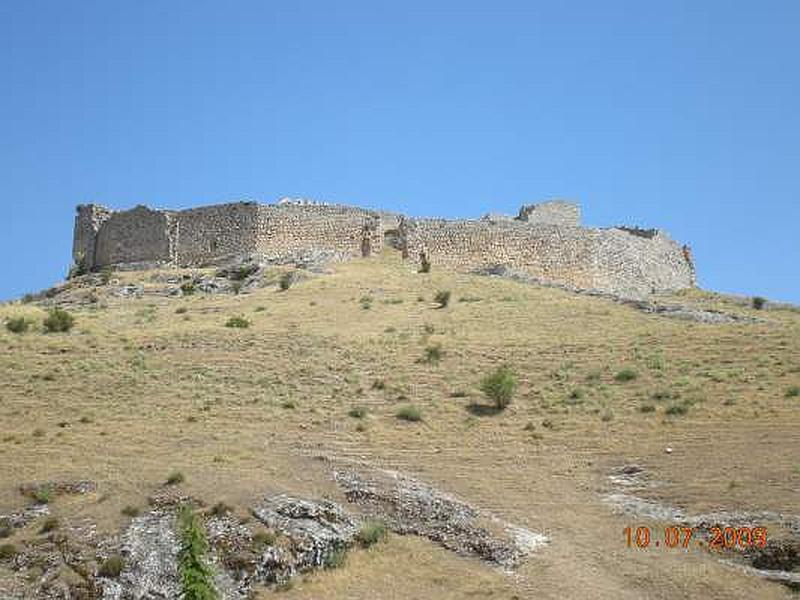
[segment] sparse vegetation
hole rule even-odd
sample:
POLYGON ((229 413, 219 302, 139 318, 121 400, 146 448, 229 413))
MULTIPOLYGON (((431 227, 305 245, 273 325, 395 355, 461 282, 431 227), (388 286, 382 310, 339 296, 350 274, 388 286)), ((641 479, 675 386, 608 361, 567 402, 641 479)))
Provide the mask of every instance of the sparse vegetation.
POLYGON ((13 333, 21 334, 26 332, 29 328, 32 323, 32 321, 22 316, 18 317, 10 318, 6 321, 6 329, 13 333))
POLYGON ((687 414, 689 409, 689 403, 685 402, 674 403, 670 404, 665 410, 665 414, 671 416, 681 416, 687 414))
POLYGON ((48 504, 52 499, 52 488, 49 486, 43 486, 33 490, 31 495, 34 501, 39 504, 48 504))
POLYGON ((438 304, 438 308, 442 309, 447 307, 449 303, 451 296, 451 292, 448 290, 440 290, 435 294, 434 299, 434 303, 438 304))
POLYGON ((181 284, 180 289, 183 295, 193 295, 196 290, 196 285, 194 281, 186 281, 181 284))
POLYGON ((483 378, 480 384, 480 389, 488 398, 494 402, 495 407, 499 410, 505 409, 512 401, 517 385, 517 377, 513 369, 507 366, 501 366, 494 371, 483 378))
POLYGON ((289 290, 292 285, 293 285, 294 281, 294 272, 286 272, 281 275, 279 279, 279 286, 280 290, 285 291, 289 290))
POLYGON ((377 521, 366 521, 361 527, 356 537, 356 541, 363 547, 366 548, 378 543, 385 541, 388 537, 388 529, 384 523, 377 521))
POLYGON ((73 327, 75 320, 72 314, 60 308, 52 308, 48 313, 47 317, 44 319, 43 324, 45 331, 49 333, 60 332, 67 332, 73 327))
POLYGON ((363 419, 367 414, 367 410, 362 407, 353 407, 348 411, 348 415, 353 418, 358 419, 363 419))
POLYGON ((428 364, 438 364, 441 360, 444 354, 444 352, 440 344, 433 344, 426 347, 424 357, 419 361, 428 364))
POLYGON ((180 471, 175 471, 170 474, 166 480, 166 485, 177 485, 182 484, 185 480, 185 476, 180 471))
POLYGON ((326 557, 324 565, 324 569, 335 569, 343 567, 346 563, 347 557, 347 552, 345 548, 341 548, 334 551, 326 557))
POLYGON ((233 507, 229 505, 223 501, 220 501, 213 506, 209 511, 209 515, 213 516, 220 517, 233 512, 233 507))
POLYGON ((248 328, 250 325, 250 321, 242 316, 231 316, 225 324, 226 327, 233 328, 248 328))
POLYGON ((7 520, 3 519, 4 520, 0 520, 0 539, 8 538, 12 535, 13 529, 11 525, 7 520))
POLYGON ((418 422, 422 420, 422 414, 419 408, 413 405, 409 405, 400 408, 396 413, 396 417, 401 420, 412 422, 418 422))
POLYGON ((758 296, 754 296, 751 301, 752 308, 756 310, 762 310, 765 306, 767 302, 765 298, 758 296))
POLYGON ((274 533, 268 532, 260 531, 253 534, 252 541, 254 546, 261 547, 265 547, 274 545, 277 539, 274 533))
POLYGON ((0 560, 8 560, 14 557, 17 553, 17 548, 12 544, 8 543, 0 544, 0 560))
POLYGON ((638 379, 638 373, 634 370, 629 368, 625 368, 617 373, 614 377, 615 381, 623 383, 632 381, 638 379))
POLYGON ((121 510, 121 514, 133 518, 139 516, 140 512, 139 508, 131 505, 127 505, 121 510))
POLYGON ((181 509, 178 520, 180 529, 181 546, 178 555, 178 569, 182 585, 183 595, 183 600, 218 600, 218 595, 215 589, 213 572, 206 562, 206 554, 209 547, 204 528, 194 511, 189 506, 185 506, 181 509))
POLYGON ((178 307, 175 311, 175 314, 184 314, 188 312, 188 308, 184 306, 180 306, 182 307, 178 307))
POLYGON ((124 570, 125 562, 122 556, 117 554, 115 554, 106 558, 101 564, 98 571, 98 576, 109 578, 117 578, 122 572, 124 570))
POLYGON ((39 531, 40 534, 43 534, 51 532, 57 529, 60 525, 59 520, 55 517, 47 517, 43 523, 39 531))
POLYGON ((800 386, 796 385, 792 385, 794 386, 791 386, 786 390, 785 397, 790 398, 800 397, 800 386))

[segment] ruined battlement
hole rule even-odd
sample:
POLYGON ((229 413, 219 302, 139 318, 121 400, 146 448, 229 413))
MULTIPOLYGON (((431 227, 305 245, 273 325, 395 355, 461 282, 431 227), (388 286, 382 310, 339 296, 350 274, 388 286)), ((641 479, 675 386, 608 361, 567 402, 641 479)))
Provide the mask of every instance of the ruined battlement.
POLYGON ((111 267, 141 268, 160 266, 195 267, 224 264, 232 261, 288 262, 310 254, 322 255, 328 260, 347 260, 380 252, 386 247, 398 249, 406 259, 464 271, 504 264, 527 272, 542 281, 582 289, 591 289, 629 297, 641 297, 652 293, 676 291, 696 285, 695 272, 689 248, 678 244, 661 230, 630 227, 587 228, 580 225, 580 207, 573 202, 553 201, 522 206, 517 216, 490 215, 474 220, 420 219, 352 206, 288 199, 276 203, 238 202, 181 210, 157 210, 142 205, 126 211, 114 211, 94 203, 77 207, 73 248, 73 261, 83 272, 111 267))

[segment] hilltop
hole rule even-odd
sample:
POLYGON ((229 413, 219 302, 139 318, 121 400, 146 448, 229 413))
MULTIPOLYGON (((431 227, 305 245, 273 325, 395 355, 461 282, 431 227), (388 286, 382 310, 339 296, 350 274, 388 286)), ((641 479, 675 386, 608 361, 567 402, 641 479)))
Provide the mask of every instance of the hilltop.
POLYGON ((27 319, 27 332, 2 331, 0 515, 5 515, 7 556, 0 558, 0 597, 53 598, 68 588, 75 598, 124 597, 133 581, 175 586, 175 565, 165 561, 155 574, 131 545, 146 538, 169 556, 176 506, 191 501, 212 542, 209 556, 226 599, 250 586, 258 598, 345 598, 675 598, 784 598, 791 594, 777 579, 797 582, 800 470, 800 313, 786 306, 764 311, 720 295, 693 289, 658 295, 657 303, 730 318, 713 323, 647 312, 639 305, 503 277, 489 277, 436 265, 426 274, 389 247, 368 257, 302 268, 261 262, 236 266, 111 270, 80 275, 42 295, 0 306, 2 320, 27 319), (281 564, 297 558, 296 525, 281 507, 286 495, 311 522, 348 548, 365 515, 376 513, 390 528, 386 541, 325 555, 327 569, 312 569, 272 585, 259 580, 267 556, 281 564), (691 524, 703 540, 708 522, 769 529, 767 549, 727 550, 627 547, 624 528, 648 525, 662 540, 664 527, 691 524), (481 380, 505 365, 519 382, 508 407, 498 411, 481 389, 481 380), (67 332, 41 333, 43 318, 57 305, 76 320, 67 332), (412 507, 390 504, 395 484, 412 507), (120 555, 120 573, 107 572, 107 561, 120 555), (315 503, 327 498, 345 513, 315 503))

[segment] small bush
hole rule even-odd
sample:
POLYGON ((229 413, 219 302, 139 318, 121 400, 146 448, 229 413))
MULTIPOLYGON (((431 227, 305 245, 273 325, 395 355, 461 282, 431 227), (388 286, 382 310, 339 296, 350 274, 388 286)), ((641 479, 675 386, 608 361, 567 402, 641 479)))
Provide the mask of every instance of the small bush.
POLYGON ((429 345, 425 350, 425 355, 421 361, 421 362, 429 364, 436 364, 440 362, 444 354, 441 345, 437 344, 429 345))
POLYGON ((129 505, 124 507, 120 512, 124 515, 133 518, 139 516, 140 512, 139 508, 131 505, 129 505))
POLYGON ((175 314, 184 314, 188 312, 188 308, 184 306, 180 306, 182 307, 178 307, 175 311, 175 314))
POLYGON ((649 403, 645 403, 645 404, 640 405, 639 410, 643 413, 650 413, 655 411, 655 407, 654 405, 649 403))
POLYGON ((620 371, 615 375, 615 381, 620 382, 629 382, 634 380, 638 378, 638 374, 635 370, 627 368, 620 371))
POLYGON ((59 308, 54 308, 48 312, 48 316, 44 319, 43 324, 46 332, 67 332, 74 326, 74 317, 68 312, 59 308))
POLYGON ((167 485, 177 485, 182 483, 185 481, 185 477, 180 471, 175 471, 170 474, 167 479, 166 482, 167 485))
POLYGON ((800 395, 800 386, 795 385, 790 387, 786 390, 785 396, 788 398, 799 397, 800 395))
POLYGON ((449 290, 441 290, 436 293, 434 297, 434 301, 439 305, 438 308, 443 309, 449 304, 451 293, 449 290))
POLYGON ((356 540, 362 547, 367 548, 377 543, 385 541, 388 537, 388 530, 385 524, 378 521, 368 521, 363 524, 356 536, 356 540))
POLYGON ((105 559, 102 563, 98 571, 98 575, 102 577, 115 578, 121 574, 124 568, 124 560, 122 556, 118 555, 112 555, 105 559))
POLYGON ((291 287, 294 282, 294 276, 293 272, 287 272, 282 274, 279 280, 279 288, 283 291, 287 291, 291 287))
POLYGON ((326 557, 324 564, 324 569, 334 569, 343 567, 346 563, 347 556, 346 549, 341 548, 334 551, 326 557))
POLYGON ((361 308, 365 310, 369 310, 371 308, 373 300, 371 296, 365 295, 360 298, 359 302, 361 306, 361 308))
POLYGON ((59 520, 55 517, 48 517, 43 523, 39 531, 40 534, 48 533, 55 530, 59 528, 59 520))
POLYGON ((105 266, 100 271, 100 277, 102 285, 107 285, 113 277, 114 270, 109 266, 105 266))
POLYGON ((418 422, 422 420, 422 416, 421 412, 417 407, 409 405, 401 408, 397 411, 396 416, 398 419, 411 422, 418 422))
POLYGON ((0 545, 0 560, 7 560, 13 558, 17 553, 16 547, 12 544, 7 543, 0 545))
POLYGON ((431 263, 427 256, 422 252, 420 255, 420 264, 419 273, 429 273, 431 269, 431 263))
POLYGON ((205 558, 209 545, 205 531, 200 520, 190 507, 186 506, 181 509, 178 520, 180 531, 181 546, 178 555, 178 570, 182 585, 183 595, 180 597, 184 600, 217 600, 218 596, 213 583, 214 575, 205 558))
POLYGON ((298 406, 297 405, 295 401, 290 399, 283 402, 281 406, 285 409, 294 409, 298 406))
POLYGON ((181 291, 184 295, 193 295, 196 290, 196 284, 192 281, 187 281, 182 283, 180 287, 181 291))
POLYGON ((29 328, 31 324, 30 320, 23 317, 9 318, 6 323, 6 328, 9 332, 20 334, 26 332, 29 328))
POLYGON ((517 386, 517 377, 513 370, 507 366, 501 366, 491 373, 484 377, 480 384, 480 389, 488 398, 492 400, 498 410, 502 410, 510 404, 517 386))
POLYGON ((258 265, 252 264, 248 265, 241 265, 231 270, 226 273, 228 279, 241 282, 253 275, 257 272, 259 268, 258 265))
POLYGON ((358 419, 363 419, 367 414, 367 410, 362 407, 354 407, 349 410, 348 415, 353 418, 358 419))
POLYGON ((51 488, 47 486, 43 486, 34 490, 31 495, 35 502, 39 504, 47 504, 51 501, 52 497, 52 492, 51 488))
POLYGON ((670 416, 681 416, 687 414, 689 409, 689 405, 684 402, 682 403, 676 403, 672 404, 666 408, 665 413, 670 416))
POLYGON ((759 310, 763 309, 767 302, 765 298, 758 296, 753 297, 751 302, 752 306, 755 310, 759 310))
POLYGON ((220 501, 211 508, 209 512, 210 515, 218 517, 221 517, 233 511, 233 507, 232 507, 224 502, 220 501))
POLYGON ((226 327, 233 328, 248 328, 250 325, 250 321, 242 316, 234 316, 229 318, 225 325, 226 327))
POLYGON ((614 419, 613 418, 614 416, 612 411, 610 410, 605 410, 601 416, 601 420, 604 422, 609 422, 614 419))
POLYGON ((8 538, 12 535, 13 529, 10 523, 5 520, 0 520, 0 539, 8 538))
POLYGON ((252 539, 253 545, 260 547, 269 546, 274 545, 277 539, 275 534, 269 532, 265 532, 257 532, 253 534, 252 539))

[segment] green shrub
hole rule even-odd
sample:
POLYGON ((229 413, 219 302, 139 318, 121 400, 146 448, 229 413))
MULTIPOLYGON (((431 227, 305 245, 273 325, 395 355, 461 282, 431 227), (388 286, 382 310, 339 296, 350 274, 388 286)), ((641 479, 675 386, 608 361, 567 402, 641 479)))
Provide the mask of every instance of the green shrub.
POLYGON ((388 529, 384 523, 377 521, 367 521, 362 526, 356 536, 356 540, 361 546, 365 548, 384 541, 388 538, 388 529))
POLYGON ((785 395, 787 398, 791 398, 800 396, 800 386, 794 385, 795 386, 790 386, 786 391, 785 395))
POLYGON ((615 376, 615 380, 618 382, 629 382, 634 380, 638 378, 638 374, 634 369, 627 368, 618 372, 615 376))
POLYGON ((763 309, 767 302, 765 298, 758 296, 752 298, 751 304, 753 308, 757 310, 763 309))
POLYGON ((347 557, 347 553, 345 548, 341 548, 334 551, 325 558, 324 567, 326 569, 334 569, 343 567, 345 565, 347 557))
POLYGON ((670 405, 666 408, 665 413, 670 416, 681 416, 687 414, 689 409, 689 405, 685 402, 680 403, 674 403, 670 405))
POLYGON ((435 344, 428 346, 425 350, 425 355, 420 362, 431 364, 435 364, 439 363, 443 356, 444 352, 440 344, 435 344))
POLYGON ((259 268, 258 265, 252 264, 248 265, 241 265, 226 272, 225 274, 228 279, 241 282, 253 275, 257 272, 259 268))
POLYGON ((44 319, 43 324, 46 331, 51 333, 56 332, 67 332, 74 326, 74 317, 68 312, 59 308, 53 308, 48 312, 48 316, 44 319))
POLYGON ((182 473, 178 471, 173 471, 168 477, 166 481, 166 485, 179 485, 185 481, 185 477, 182 473))
POLYGON ((28 319, 24 317, 16 317, 14 318, 9 318, 6 323, 6 328, 9 332, 20 334, 26 332, 29 328, 32 322, 28 319))
POLYGON ((645 404, 641 404, 639 408, 640 412, 645 413, 650 413, 655 411, 655 407, 653 404, 647 403, 643 403, 645 404))
POLYGON ((181 291, 182 291, 183 295, 193 295, 196 290, 196 284, 192 281, 187 281, 182 283, 180 287, 181 291))
POLYGON ((291 399, 285 401, 281 404, 282 408, 287 409, 294 409, 298 406, 297 405, 295 401, 291 399))
POLYGON ((0 539, 8 538, 12 535, 13 529, 11 525, 7 520, 3 519, 4 520, 0 520, 0 539))
POLYGON ((418 422, 422 420, 421 410, 414 406, 410 405, 401 408, 397 411, 396 416, 399 419, 411 422, 418 422))
POLYGON ((184 306, 180 306, 182 307, 178 307, 175 311, 175 314, 184 314, 188 312, 188 308, 184 306))
POLYGON ((118 555, 111 555, 102 562, 98 571, 98 575, 102 577, 115 578, 121 574, 124 568, 124 560, 122 556, 118 555))
POLYGON ((120 511, 124 515, 133 518, 139 516, 140 512, 139 508, 131 505, 127 505, 120 511))
POLYGON ((279 280, 279 288, 283 291, 287 291, 291 287, 294 282, 294 272, 287 272, 282 274, 279 280))
POLYGON ((180 512, 178 520, 179 524, 181 545, 178 555, 178 570, 181 581, 183 593, 182 600, 218 600, 218 595, 213 585, 214 575, 204 558, 209 547, 205 531, 199 519, 190 507, 184 506, 180 512))
POLYGON ((226 327, 233 328, 248 328, 250 325, 250 321, 242 316, 234 316, 229 318, 225 325, 226 327))
POLYGON ((0 545, 0 560, 7 560, 12 558, 18 553, 16 548, 13 544, 8 543, 0 545))
POLYGON ((438 308, 445 308, 449 304, 451 293, 449 290, 441 290, 436 293, 434 297, 434 301, 439 305, 438 308))
POLYGON ((40 529, 39 533, 48 533, 55 530, 59 528, 59 520, 55 517, 48 517, 43 523, 40 529))
POLYGON ((354 407, 349 410, 348 415, 353 418, 359 419, 363 419, 367 414, 367 410, 362 407, 354 407))
POLYGON ((480 384, 480 388, 483 393, 494 402, 497 409, 501 410, 507 407, 511 402, 517 386, 517 377, 514 371, 508 366, 501 366, 494 371, 483 378, 480 384))
POLYGON ((31 495, 35 502, 39 504, 47 504, 51 501, 52 497, 52 489, 48 486, 43 486, 34 490, 31 495))

